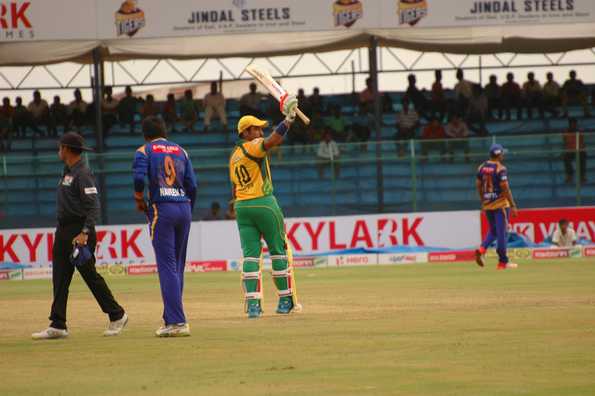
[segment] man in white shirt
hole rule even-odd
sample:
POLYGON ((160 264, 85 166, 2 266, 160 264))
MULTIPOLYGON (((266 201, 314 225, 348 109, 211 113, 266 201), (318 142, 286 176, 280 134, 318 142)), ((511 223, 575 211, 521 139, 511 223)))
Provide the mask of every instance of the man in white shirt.
POLYGON ((335 178, 339 178, 340 169, 339 164, 337 161, 340 155, 340 152, 337 144, 332 138, 331 132, 327 130, 324 134, 323 139, 320 143, 318 149, 317 153, 318 161, 318 170, 320 178, 324 178, 325 169, 330 166, 334 171, 335 178))
POLYGON ((457 111, 461 114, 464 114, 467 110, 468 104, 472 97, 473 93, 473 83, 465 79, 464 78, 464 73, 462 69, 457 69, 456 76, 457 82, 454 87, 454 91, 456 96, 457 111))
POLYGON ((204 101, 205 112, 204 125, 204 131, 207 132, 210 126, 212 118, 216 113, 222 125, 224 131, 227 131, 227 121, 225 107, 225 99, 222 93, 218 92, 217 86, 217 82, 211 82, 210 92, 205 96, 204 101))
MULTIPOLYGON (((418 113, 409 107, 409 99, 405 96, 402 101, 402 111, 397 114, 397 130, 396 141, 405 141, 415 138, 416 129, 419 127, 420 122, 418 113)), ((406 143, 397 143, 397 150, 400 157, 405 156, 406 143)))
POLYGON ((561 219, 559 222, 559 227, 554 233, 552 239, 553 244, 559 247, 571 247, 575 245, 577 240, 576 234, 574 230, 569 226, 569 222, 565 219, 561 219))
POLYGON ((43 132, 39 130, 39 126, 44 126, 49 129, 49 107, 47 101, 41 98, 40 91, 36 90, 33 96, 33 101, 30 102, 27 108, 31 116, 31 125, 33 129, 36 134, 43 135, 43 132))

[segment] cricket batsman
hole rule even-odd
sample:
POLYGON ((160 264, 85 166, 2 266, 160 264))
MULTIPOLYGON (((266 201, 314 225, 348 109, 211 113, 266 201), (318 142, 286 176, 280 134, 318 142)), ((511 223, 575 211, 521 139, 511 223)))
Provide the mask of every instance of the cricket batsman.
POLYGON ((245 299, 245 306, 249 318, 259 318, 262 313, 262 274, 260 265, 261 247, 261 236, 266 241, 272 260, 272 276, 279 295, 277 314, 288 314, 297 307, 292 268, 288 260, 288 248, 286 244, 283 214, 274 196, 267 151, 272 148, 281 144, 296 116, 298 101, 295 96, 288 96, 281 101, 280 107, 285 118, 268 137, 264 138, 263 129, 269 123, 250 115, 242 117, 238 123, 239 139, 230 157, 229 170, 235 207, 243 254, 242 283, 245 299))
POLYGON ((190 158, 182 147, 166 139, 165 125, 159 117, 148 117, 143 122, 142 127, 146 144, 137 149, 133 165, 134 185, 136 209, 147 214, 149 222, 149 231, 155 253, 164 308, 163 317, 164 325, 156 331, 156 336, 165 337, 190 336, 190 329, 183 310, 182 298, 187 247, 192 217, 191 213, 195 203, 197 184, 190 158), (144 195, 145 183, 148 179, 148 196, 146 201, 144 195))
POLYGON ((485 251, 496 239, 497 243, 497 252, 499 259, 497 269, 517 268, 517 264, 509 262, 507 255, 507 232, 509 215, 517 217, 517 207, 512 195, 508 180, 507 169, 503 164, 505 149, 501 144, 493 144, 489 150, 490 159, 482 164, 478 169, 476 181, 476 188, 480 198, 482 206, 489 224, 489 231, 480 248, 475 251, 476 263, 483 268, 485 264, 485 251))

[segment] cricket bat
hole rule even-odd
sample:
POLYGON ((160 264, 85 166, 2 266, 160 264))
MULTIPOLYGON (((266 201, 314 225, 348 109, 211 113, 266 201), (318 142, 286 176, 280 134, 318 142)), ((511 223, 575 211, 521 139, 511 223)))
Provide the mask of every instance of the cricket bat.
MULTIPOLYGON (((288 94, 286 90, 277 83, 272 77, 266 69, 254 65, 250 65, 246 67, 246 72, 248 73, 262 85, 280 102, 282 98, 288 94)), ((296 112, 297 116, 307 125, 311 124, 310 123, 310 119, 298 108, 296 112)))

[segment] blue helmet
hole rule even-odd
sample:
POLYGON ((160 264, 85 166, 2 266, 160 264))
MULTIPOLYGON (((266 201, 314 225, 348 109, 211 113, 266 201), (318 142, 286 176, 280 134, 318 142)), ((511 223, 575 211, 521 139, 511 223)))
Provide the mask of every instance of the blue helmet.
POLYGON ((501 144, 495 143, 491 145, 489 152, 490 156, 497 156, 508 152, 508 150, 504 148, 501 144))

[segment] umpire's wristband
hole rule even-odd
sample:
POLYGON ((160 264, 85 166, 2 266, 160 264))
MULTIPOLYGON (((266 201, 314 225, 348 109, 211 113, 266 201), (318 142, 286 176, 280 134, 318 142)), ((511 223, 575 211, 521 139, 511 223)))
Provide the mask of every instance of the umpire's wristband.
POLYGON ((275 132, 278 134, 282 136, 285 136, 289 129, 289 127, 285 121, 283 121, 276 127, 275 132))

